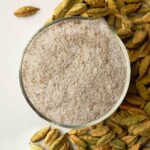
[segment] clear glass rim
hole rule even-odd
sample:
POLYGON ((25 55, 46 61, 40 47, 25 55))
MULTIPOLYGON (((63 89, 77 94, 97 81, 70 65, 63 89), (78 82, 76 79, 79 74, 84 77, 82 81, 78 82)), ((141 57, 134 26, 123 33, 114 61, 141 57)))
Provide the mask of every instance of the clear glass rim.
POLYGON ((20 86, 23 94, 27 102, 30 106, 36 113, 37 114, 42 118, 55 125, 58 126, 66 128, 82 128, 91 126, 100 122, 104 120, 109 117, 109 116, 115 112, 122 102, 123 101, 128 89, 130 81, 131 70, 129 58, 127 51, 123 43, 116 33, 115 34, 114 30, 109 27, 106 21, 105 22, 108 27, 112 32, 112 33, 114 36, 118 41, 122 49, 126 60, 127 66, 127 74, 126 81, 125 85, 124 90, 118 101, 110 111, 100 118, 84 124, 74 125, 69 125, 60 123, 52 119, 47 118, 46 116, 37 110, 28 97, 24 88, 22 77, 22 67, 23 59, 27 49, 31 42, 34 38, 38 34, 45 29, 50 26, 57 23, 67 20, 77 19, 82 20, 89 20, 98 19, 102 19, 102 17, 98 18, 89 18, 77 16, 75 17, 71 17, 59 19, 52 22, 44 26, 37 31, 32 37, 27 44, 23 52, 23 53, 20 66, 19 72, 19 76, 20 86))

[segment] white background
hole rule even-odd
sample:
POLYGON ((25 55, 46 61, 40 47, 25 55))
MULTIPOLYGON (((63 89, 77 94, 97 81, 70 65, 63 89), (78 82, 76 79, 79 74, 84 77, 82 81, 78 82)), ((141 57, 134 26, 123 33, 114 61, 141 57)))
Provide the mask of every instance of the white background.
POLYGON ((19 68, 23 52, 26 45, 32 36, 39 28, 43 26, 44 22, 51 16, 53 10, 60 1, 61 0, 0 0, 0 150, 28 150, 29 148, 28 144, 30 136, 37 130, 42 127, 49 125, 49 123, 38 116, 30 107, 27 103, 21 92, 19 81, 19 68), (35 6, 40 8, 40 11, 35 15, 30 17, 24 18, 18 18, 13 15, 14 10, 25 5, 30 5, 35 6))

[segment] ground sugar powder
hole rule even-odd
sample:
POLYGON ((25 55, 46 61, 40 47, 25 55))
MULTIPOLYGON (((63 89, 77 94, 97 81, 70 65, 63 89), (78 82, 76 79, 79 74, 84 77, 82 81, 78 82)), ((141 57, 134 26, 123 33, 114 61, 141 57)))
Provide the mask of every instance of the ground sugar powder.
POLYGON ((27 48, 22 63, 22 80, 25 92, 31 102, 37 110, 48 118, 68 125, 77 125, 90 122, 103 116, 111 110, 119 99, 124 89, 127 75, 127 66, 123 51, 118 42, 108 28, 103 19, 87 20, 72 19, 70 20, 63 21, 48 27, 43 30, 34 37, 27 48))

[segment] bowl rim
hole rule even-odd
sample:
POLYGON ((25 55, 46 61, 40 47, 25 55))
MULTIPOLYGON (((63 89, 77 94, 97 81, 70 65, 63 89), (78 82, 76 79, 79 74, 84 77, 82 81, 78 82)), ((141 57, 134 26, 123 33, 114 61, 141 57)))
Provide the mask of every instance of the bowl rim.
POLYGON ((76 17, 72 17, 62 18, 49 23, 46 25, 42 27, 34 34, 33 35, 28 42, 24 49, 23 54, 21 60, 19 71, 19 81, 21 90, 25 98, 25 99, 30 106, 36 113, 37 115, 46 120, 52 124, 53 124, 60 127, 69 128, 82 128, 91 126, 103 121, 104 120, 106 119, 114 113, 123 101, 125 97, 129 87, 131 72, 130 62, 126 47, 125 46, 119 37, 115 32, 107 23, 103 17, 93 18, 89 18, 78 16, 74 16, 76 17), (24 88, 22 76, 22 66, 25 53, 31 42, 37 35, 48 27, 63 21, 71 20, 73 19, 78 20, 76 19, 83 20, 90 20, 99 19, 103 19, 106 25, 111 31, 114 36, 118 41, 120 46, 123 51, 126 60, 127 68, 126 81, 123 92, 122 93, 119 99, 112 109, 107 113, 100 118, 84 124, 74 125, 69 125, 61 123, 58 122, 52 119, 50 119, 43 114, 37 110, 28 97, 24 88))

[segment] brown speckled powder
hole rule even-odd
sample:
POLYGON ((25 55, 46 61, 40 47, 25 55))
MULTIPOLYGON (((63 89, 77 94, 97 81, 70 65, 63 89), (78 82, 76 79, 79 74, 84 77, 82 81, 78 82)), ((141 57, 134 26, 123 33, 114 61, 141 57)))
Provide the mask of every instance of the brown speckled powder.
POLYGON ((75 19, 61 22, 53 25, 45 29, 34 37, 27 49, 22 62, 22 78, 25 91, 28 97, 36 109, 47 117, 61 123, 72 125, 77 125, 87 123, 101 117, 110 111, 119 99, 124 89, 127 75, 127 66, 124 54, 119 44, 110 31, 106 26, 105 22, 101 19, 93 20, 73 20, 75 19))

